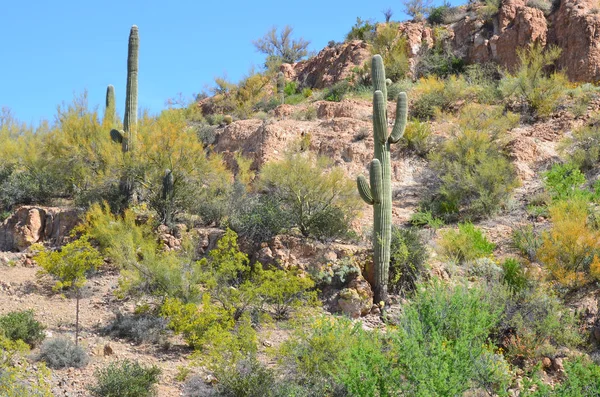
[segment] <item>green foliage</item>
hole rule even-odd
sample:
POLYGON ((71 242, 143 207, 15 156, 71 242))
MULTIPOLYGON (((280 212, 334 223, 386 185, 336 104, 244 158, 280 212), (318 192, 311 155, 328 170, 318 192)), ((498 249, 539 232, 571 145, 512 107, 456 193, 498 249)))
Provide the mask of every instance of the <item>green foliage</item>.
POLYGON ((585 176, 574 164, 570 163, 564 164, 554 164, 551 170, 543 174, 545 188, 550 194, 553 200, 557 201, 577 197, 585 197, 589 192, 583 190, 581 187, 586 181, 585 176))
POLYGON ((34 365, 30 365, 24 354, 28 352, 28 345, 21 341, 14 342, 5 337, 0 329, 0 395, 4 397, 20 397, 24 396, 39 397, 53 397, 50 372, 44 364, 34 365))
POLYGON ((450 75, 462 73, 464 66, 464 61, 459 57, 455 56, 450 45, 449 34, 447 30, 443 28, 438 27, 434 29, 434 34, 436 38, 432 47, 425 50, 424 54, 422 54, 416 67, 416 73, 418 77, 433 75, 444 78, 450 75))
POLYGON ((583 170, 590 170, 597 165, 600 160, 600 129, 596 126, 587 126, 575 130, 572 136, 565 139, 562 143, 562 151, 566 154, 570 164, 572 164, 583 170))
POLYGON ((284 90, 283 90, 286 97, 297 94, 298 93, 298 89, 297 82, 295 81, 290 81, 285 84, 284 90))
POLYGON ((343 80, 336 83, 327 89, 324 93, 324 100, 329 101, 336 102, 340 102, 351 89, 350 82, 343 80))
POLYGON ((518 183, 514 166, 508 159, 499 146, 486 131, 467 128, 445 141, 438 151, 430 156, 432 167, 437 173, 439 184, 431 206, 433 212, 450 219, 462 216, 469 218, 478 218, 494 214, 508 198, 512 190, 518 183))
POLYGON ((41 342, 45 337, 44 331, 45 327, 39 322, 35 320, 33 310, 29 310, 27 311, 12 311, 0 317, 0 335, 7 338, 12 341, 21 341, 33 347, 41 342))
POLYGON ((60 251, 48 251, 43 249, 36 254, 34 259, 43 270, 41 274, 48 274, 58 280, 53 287, 54 291, 71 288, 80 289, 86 282, 86 273, 95 270, 103 264, 103 259, 99 252, 89 243, 89 236, 84 236, 62 247, 60 251))
POLYGON ((268 241, 282 231, 290 226, 290 222, 288 218, 288 214, 278 203, 278 201, 269 195, 259 195, 250 197, 245 201, 239 214, 231 219, 230 226, 235 231, 244 238, 256 244, 268 241))
POLYGON ((158 381, 161 370, 155 366, 148 367, 141 365, 136 361, 123 360, 121 361, 113 362, 104 368, 95 371, 96 383, 88 388, 92 396, 97 397, 147 397, 157 395, 154 386, 158 381))
POLYGON ((413 18, 413 20, 417 21, 424 20, 425 16, 429 11, 433 0, 403 0, 402 3, 404 7, 404 13, 408 15, 413 18))
POLYGON ((405 37, 399 34, 398 23, 390 22, 377 26, 375 37, 374 36, 371 50, 372 54, 377 54, 381 55, 385 69, 386 77, 394 81, 404 78, 408 73, 410 69, 408 61, 408 45, 405 37))
POLYGON ((404 380, 400 386, 407 395, 461 395, 471 388, 483 387, 491 394, 498 391, 504 391, 508 386, 511 378, 508 366, 500 355, 496 355, 487 344, 490 333, 500 319, 502 307, 493 307, 486 298, 484 291, 477 288, 468 288, 461 286, 450 287, 438 283, 418 291, 413 301, 406 306, 399 320, 398 331, 392 335, 393 341, 393 349, 397 351, 399 368, 404 380))
POLYGON ((449 5, 445 4, 436 7, 432 7, 427 18, 427 20, 430 24, 435 25, 443 24, 445 15, 450 7, 449 5))
POLYGON ((304 306, 313 305, 317 303, 316 291, 309 292, 315 287, 314 282, 308 277, 304 277, 292 271, 286 271, 274 269, 259 272, 258 280, 259 278, 258 292, 275 320, 287 319, 291 311, 304 306))
POLYGON ((537 253, 542 243, 542 238, 534 229, 533 225, 528 225, 520 227, 514 229, 512 235, 512 243, 513 247, 519 250, 524 257, 531 261, 536 261, 537 257, 537 253))
POLYGON ((220 381, 215 388, 215 396, 230 397, 242 396, 247 397, 274 397, 278 395, 275 375, 272 370, 266 367, 254 357, 240 360, 233 365, 224 369, 217 371, 216 375, 220 381))
POLYGON ((77 368, 81 368, 87 365, 89 360, 88 356, 83 348, 74 344, 71 339, 63 338, 56 338, 45 341, 41 346, 40 351, 36 358, 39 361, 44 361, 51 369, 59 369, 72 367, 77 368))
POLYGON ((444 225, 443 219, 434 216, 431 211, 424 210, 426 211, 419 210, 411 215, 410 221, 413 226, 427 226, 435 231, 440 228, 444 225))
POLYGON ((371 41, 375 35, 376 26, 374 22, 370 20, 363 20, 359 17, 357 17, 355 25, 351 29, 351 30, 346 36, 346 41, 357 40, 361 40, 369 42, 371 41))
POLYGON ((530 0, 526 3, 528 7, 535 8, 540 10, 545 14, 543 15, 547 16, 551 13, 552 9, 552 2, 548 0, 530 0))
POLYGON ((522 264, 517 260, 513 258, 507 258, 502 264, 503 276, 502 281, 509 289, 513 293, 519 293, 527 287, 529 283, 527 278, 522 264))
POLYGON ((472 224, 473 223, 459 223, 458 230, 450 229, 441 233, 441 237, 439 243, 439 248, 442 255, 451 260, 460 263, 491 255, 495 248, 495 244, 489 242, 481 230, 472 224))
POLYGON ((408 123, 404 134, 401 139, 401 144, 405 146, 409 150, 413 152, 418 156, 425 157, 430 151, 433 145, 431 137, 432 131, 429 123, 419 121, 417 118, 408 123))
POLYGON ((501 0, 482 0, 483 6, 477 9, 477 13, 482 19, 486 20, 490 19, 498 13, 501 4, 501 0))
POLYGON ((411 229, 404 229, 393 226, 390 250, 390 272, 389 279, 390 291, 394 293, 412 291, 416 286, 422 277, 426 270, 425 263, 428 258, 428 251, 417 230, 411 229))
POLYGON ((574 397, 597 396, 600 389, 600 366, 582 357, 577 357, 567 361, 564 366, 566 375, 564 380, 556 385, 552 389, 550 385, 546 384, 540 380, 534 380, 534 384, 538 387, 529 389, 525 388, 523 395, 526 397, 540 397, 544 396, 559 397, 574 397))
POLYGON ((500 88, 507 100, 520 100, 524 106, 524 112, 537 117, 547 117, 556 109, 565 93, 568 82, 565 76, 561 73, 557 72, 550 74, 544 72, 553 65, 560 55, 561 51, 558 47, 552 46, 545 50, 541 45, 534 45, 528 48, 518 49, 518 56, 520 63, 518 69, 513 73, 506 73, 500 84, 500 88))
POLYGON ((260 175, 259 184, 265 193, 274 198, 288 215, 292 226, 297 227, 304 236, 312 236, 323 239, 342 237, 348 233, 350 223, 356 214, 360 204, 357 199, 353 183, 345 177, 342 169, 337 167, 330 167, 328 159, 321 157, 315 158, 306 153, 288 153, 283 160, 269 162, 263 168, 260 175))
POLYGON ((267 60, 272 62, 275 59, 284 63, 294 63, 305 57, 308 53, 307 48, 310 43, 302 38, 294 39, 292 37, 293 28, 287 25, 279 32, 275 26, 262 37, 252 42, 258 51, 267 55, 267 60))

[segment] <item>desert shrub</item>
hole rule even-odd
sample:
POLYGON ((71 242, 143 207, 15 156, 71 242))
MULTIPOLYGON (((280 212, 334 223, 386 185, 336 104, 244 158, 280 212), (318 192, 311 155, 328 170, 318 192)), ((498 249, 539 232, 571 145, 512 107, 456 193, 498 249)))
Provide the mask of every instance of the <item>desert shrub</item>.
POLYGON ((216 139, 216 127, 213 125, 206 124, 202 124, 197 127, 197 131, 196 131, 198 139, 202 144, 206 147, 215 143, 216 139))
POLYGON ((260 176, 259 183, 264 192, 277 200, 289 217, 292 226, 298 227, 304 236, 313 236, 324 239, 334 238, 343 236, 348 232, 350 223, 354 217, 359 207, 354 183, 345 177, 344 172, 338 167, 329 168, 329 161, 323 157, 316 158, 300 153, 288 153, 283 160, 270 162, 263 167, 260 176))
POLYGON ((218 397, 217 393, 212 386, 206 383, 202 376, 196 375, 191 377, 185 382, 183 390, 183 397, 218 397))
POLYGON ((439 184, 430 209, 436 214, 450 219, 459 215, 474 218, 488 216, 498 211, 501 204, 507 200, 512 190, 518 183, 514 167, 496 143, 486 131, 467 129, 444 142, 440 149, 430 156, 432 168, 437 172, 439 184))
POLYGON ((432 75, 440 77, 446 77, 450 75, 461 73, 464 68, 464 61, 459 57, 455 56, 448 39, 448 33, 445 28, 438 27, 434 28, 435 44, 430 48, 426 48, 420 57, 416 69, 416 73, 419 77, 432 75))
POLYGON ((63 338, 56 338, 45 341, 41 346, 39 354, 37 356, 37 360, 45 362, 50 368, 57 369, 73 367, 76 368, 80 368, 86 366, 89 360, 89 359, 84 349, 80 346, 75 345, 71 339, 63 338))
POLYGON ((432 7, 427 18, 427 20, 431 25, 437 24, 437 25, 445 23, 445 15, 450 7, 449 5, 445 4, 436 7, 432 7))
POLYGON ((0 334, 12 341, 16 341, 20 340, 33 347, 42 341, 45 337, 44 331, 45 327, 39 322, 35 320, 33 310, 28 310, 26 311, 16 311, 10 312, 0 317, 0 334))
POLYGON ((389 286, 391 292, 397 293, 400 292, 412 291, 425 272, 425 263, 428 258, 428 254, 427 249, 420 236, 417 230, 411 229, 403 229, 393 226, 392 229, 392 237, 390 251, 389 286))
POLYGON ((316 291, 311 291, 315 285, 311 278, 305 277, 293 271, 286 271, 274 269, 264 271, 259 271, 259 282, 257 287, 262 300, 266 306, 266 310, 270 313, 275 320, 280 320, 289 318, 291 312, 300 308, 308 308, 309 306, 317 303, 316 291))
POLYGON ((501 279, 502 275, 502 269, 499 265, 494 259, 487 257, 481 257, 473 260, 467 263, 467 275, 472 278, 475 277, 485 283, 497 283, 501 279))
POLYGON ((491 255, 495 248, 495 244, 489 242, 481 230, 472 224, 473 223, 460 223, 457 230, 452 229, 441 232, 441 237, 439 241, 439 248, 442 255, 449 259, 459 263, 464 262, 491 255))
POLYGON ((521 226, 514 229, 512 235, 512 246, 520 251, 521 254, 530 261, 536 261, 537 257, 537 253, 542 243, 542 239, 539 233, 535 231, 533 225, 524 225, 526 226, 521 226))
POLYGON ((343 80, 336 83, 327 89, 325 91, 323 95, 324 100, 329 101, 336 102, 340 102, 345 96, 345 95, 349 93, 351 89, 350 83, 345 80, 343 80))
POLYGON ((113 362, 104 368, 95 371, 96 383, 90 386, 88 390, 95 397, 143 397, 152 396, 156 394, 154 386, 158 382, 161 371, 158 367, 154 366, 149 367, 141 365, 136 361, 123 360, 121 361, 113 362))
POLYGON ((289 96, 285 97, 285 103, 291 105, 296 105, 301 103, 305 101, 306 98, 301 94, 296 94, 289 96))
POLYGON ((256 244, 268 241, 283 230, 290 226, 290 222, 287 214, 274 198, 268 195, 259 195, 248 199, 242 211, 235 217, 231 220, 230 225, 240 236, 256 244))
POLYGON ((565 376, 563 382, 556 384, 553 388, 539 379, 534 379, 533 383, 537 387, 529 387, 526 383, 523 393, 523 397, 535 397, 550 396, 554 397, 587 396, 597 396, 600 389, 600 366, 583 357, 576 357, 565 362, 565 376))
POLYGON ((0 395, 4 397, 20 397, 24 396, 39 397, 48 397, 53 396, 52 392, 51 377, 50 372, 44 364, 30 365, 25 355, 28 351, 28 346, 20 340, 15 342, 5 337, 0 329, 0 395))
POLYGON ((576 118, 583 117, 587 114, 589 105, 594 99, 598 98, 599 92, 599 88, 589 83, 585 83, 567 90, 567 94, 570 101, 568 104, 568 108, 576 118))
POLYGON ((526 3, 528 7, 535 8, 540 10, 545 14, 543 15, 547 16, 551 13, 552 7, 552 2, 547 0, 530 0, 526 3))
POLYGON ((216 375, 220 381, 215 387, 215 396, 226 397, 246 396, 249 397, 275 397, 277 388, 274 371, 268 368, 254 357, 239 360, 232 365, 218 371, 216 375))
POLYGON ((412 81, 405 79, 393 83, 387 87, 388 101, 397 101, 398 97, 401 92, 409 92, 412 87, 412 81))
POLYGON ((308 98, 312 96, 313 92, 311 88, 305 87, 307 88, 302 89, 302 95, 306 98, 308 98))
POLYGON ((408 395, 460 395, 472 388, 484 388, 491 394, 498 391, 503 391, 510 384, 511 376, 508 366, 500 355, 495 354, 487 342, 491 332, 498 323, 502 312, 502 306, 493 306, 486 297, 485 292, 478 288, 469 288, 462 286, 450 286, 436 283, 430 287, 420 289, 410 303, 406 305, 402 314, 398 320, 398 330, 392 334, 392 349, 397 358, 401 376, 400 389, 408 395))
POLYGON ((408 73, 410 69, 408 59, 408 45, 405 37, 400 34, 398 28, 398 23, 393 22, 389 22, 384 24, 379 24, 376 29, 375 37, 373 38, 372 49, 372 53, 381 55, 385 67, 386 77, 394 81, 404 78, 408 73))
POLYGON ((524 290, 528 286, 529 282, 526 276, 525 271, 522 264, 517 260, 513 258, 507 258, 502 264, 502 281, 509 289, 513 293, 518 293, 524 290))
POLYGON ((345 257, 338 261, 333 263, 328 263, 322 268, 314 267, 309 270, 312 278, 320 289, 331 286, 337 289, 341 289, 351 280, 361 274, 361 269, 359 264, 354 257, 345 257))
POLYGON ((432 148, 431 129, 430 124, 426 122, 422 122, 416 119, 409 121, 406 127, 405 132, 401 139, 401 143, 409 150, 422 157, 427 155, 432 148))
POLYGON ((311 43, 301 38, 296 39, 292 37, 293 28, 287 25, 279 31, 276 27, 271 28, 264 36, 254 41, 253 44, 259 52, 266 54, 268 58, 275 58, 284 63, 294 63, 308 55, 307 47, 311 43))
POLYGON ((103 333, 114 337, 125 338, 137 344, 148 343, 158 344, 164 341, 167 323, 166 319, 147 314, 124 315, 118 311, 112 323, 103 328, 103 333))
POLYGON ((545 188, 550 194, 553 200, 563 200, 578 196, 585 197, 589 193, 581 189, 581 187, 586 181, 585 175, 572 163, 565 164, 555 164, 550 171, 543 174, 545 188))
POLYGON ((370 20, 363 20, 358 16, 356 22, 352 27, 350 32, 346 36, 345 41, 357 40, 361 40, 369 42, 374 38, 376 26, 374 22, 370 20))
POLYGON ((431 6, 432 2, 431 0, 402 0, 403 8, 403 12, 413 18, 413 20, 418 21, 422 20, 429 11, 431 6))
POLYGON ((429 76, 431 77, 421 78, 415 91, 414 89, 416 98, 410 107, 410 115, 417 119, 426 121, 434 117, 436 110, 447 106, 450 102, 450 98, 444 95, 444 82, 437 78, 429 76))
POLYGON ((461 108, 456 121, 459 127, 464 130, 486 131, 494 141, 499 140, 503 140, 504 134, 508 131, 518 126, 520 121, 519 115, 505 110, 502 106, 490 105, 483 105, 475 103, 471 103, 461 108))
POLYGON ((290 81, 286 83, 284 89, 284 93, 286 97, 294 95, 298 93, 298 89, 297 82, 293 81, 290 81))
POLYGON ((500 88, 506 99, 512 100, 517 99, 524 105, 524 113, 530 114, 537 117, 547 117, 558 107, 565 92, 568 82, 566 78, 562 73, 556 72, 550 74, 546 73, 547 68, 551 67, 560 55, 561 49, 554 46, 544 50, 541 45, 534 45, 528 48, 518 49, 518 56, 520 63, 518 69, 513 73, 507 73, 500 83, 500 88))
POLYGON ((497 305, 505 306, 502 318, 496 329, 496 334, 498 338, 498 345, 503 349, 508 360, 520 366, 527 365, 524 360, 537 358, 554 354, 558 347, 574 348, 581 344, 582 339, 578 331, 577 318, 552 292, 542 286, 531 285, 518 292, 506 288, 503 293, 501 289, 489 290, 490 299, 497 301, 497 305))
POLYGON ((435 231, 444 225, 443 219, 434 216, 431 211, 423 210, 419 210, 410 216, 410 221, 413 226, 426 226, 434 231, 435 231))
POLYGON ((554 203, 549 209, 552 224, 552 228, 542 235, 543 242, 538 251, 538 258, 548 269, 555 280, 561 285, 567 287, 576 287, 588 281, 590 273, 595 277, 599 276, 600 262, 600 251, 598 231, 591 229, 588 222, 588 208, 587 201, 583 198, 572 198, 574 199, 554 203))
POLYGON ((572 137, 566 138, 562 143, 562 150, 567 156, 570 163, 575 165, 582 170, 590 170, 600 162, 600 128, 594 125, 580 128, 574 131, 572 137))
POLYGON ((483 5, 477 9, 478 16, 485 20, 488 20, 498 13, 501 4, 501 0, 482 0, 483 5))

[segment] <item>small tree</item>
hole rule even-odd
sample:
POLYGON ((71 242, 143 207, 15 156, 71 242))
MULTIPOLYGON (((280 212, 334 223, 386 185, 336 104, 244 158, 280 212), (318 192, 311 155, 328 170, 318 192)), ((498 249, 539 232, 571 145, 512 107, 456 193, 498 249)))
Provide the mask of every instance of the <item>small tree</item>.
POLYGON ((302 38, 294 39, 291 36, 293 28, 287 25, 278 33, 276 26, 270 29, 263 37, 252 42, 258 51, 267 55, 267 63, 270 63, 274 60, 278 60, 282 63, 295 63, 307 55, 307 48, 310 43, 302 38))
POLYGON ((352 181, 345 177, 343 170, 338 167, 329 168, 329 160, 323 157, 316 158, 309 156, 305 153, 289 153, 284 160, 270 162, 263 167, 260 177, 260 184, 265 191, 279 202, 288 214, 291 224, 299 228, 301 233, 305 236, 313 236, 319 238, 333 238, 343 236, 347 231, 352 220, 360 206, 352 181))
POLYGON ((48 274, 52 276, 57 280, 53 288, 54 291, 69 289, 73 289, 76 297, 76 332, 75 343, 78 344, 79 326, 79 305, 81 294, 81 289, 85 284, 87 280, 86 275, 90 270, 94 270, 103 264, 103 259, 99 252, 90 244, 88 236, 84 236, 66 245, 59 251, 49 251, 40 246, 36 247, 41 249, 34 258, 42 269, 41 274, 48 274))
POLYGON ((415 20, 422 20, 428 12, 432 4, 432 0, 403 0, 404 12, 415 20))

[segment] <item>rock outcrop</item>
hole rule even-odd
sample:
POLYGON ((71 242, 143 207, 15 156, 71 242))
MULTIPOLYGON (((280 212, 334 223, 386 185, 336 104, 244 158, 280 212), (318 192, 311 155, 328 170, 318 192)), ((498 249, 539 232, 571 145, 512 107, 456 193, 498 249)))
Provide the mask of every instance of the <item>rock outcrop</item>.
POLYGON ((22 206, 16 210, 16 212, 4 221, 0 226, 0 251, 23 251, 33 244, 40 242, 48 243, 54 245, 62 244, 64 240, 75 226, 79 223, 79 211, 72 209, 64 210, 59 208, 51 207, 29 206, 22 206))

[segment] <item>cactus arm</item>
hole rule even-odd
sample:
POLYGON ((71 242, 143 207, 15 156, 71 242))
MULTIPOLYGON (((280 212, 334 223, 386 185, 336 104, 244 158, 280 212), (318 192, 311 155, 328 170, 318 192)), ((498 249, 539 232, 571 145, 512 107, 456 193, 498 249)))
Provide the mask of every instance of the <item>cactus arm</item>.
POLYGON ((396 110, 396 118, 392 132, 389 138, 390 143, 397 143, 402 137, 404 133, 407 123, 407 115, 408 111, 407 106, 407 96, 405 92, 401 92, 398 97, 397 101, 396 110))
POLYGON ((378 90, 374 92, 373 101, 373 116, 374 136, 378 143, 384 144, 388 138, 387 121, 386 113, 385 108, 385 100, 382 92, 378 90))
POLYGON ((374 159, 370 164, 370 180, 372 195, 374 203, 378 204, 382 203, 383 195, 383 190, 382 167, 380 162, 378 159, 374 159))
POLYGON ((120 130, 112 129, 110 132, 110 136, 113 142, 118 143, 122 143, 124 138, 124 131, 120 130))
POLYGON ((374 204, 374 200, 368 183, 366 179, 363 175, 359 175, 357 178, 357 185, 359 193, 361 197, 367 204, 372 205, 374 204))
POLYGON ((116 116, 116 112, 115 93, 113 85, 108 85, 107 88, 106 95, 105 112, 104 119, 108 126, 112 128, 115 122, 116 116))

